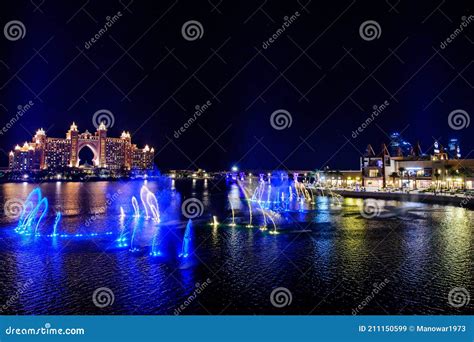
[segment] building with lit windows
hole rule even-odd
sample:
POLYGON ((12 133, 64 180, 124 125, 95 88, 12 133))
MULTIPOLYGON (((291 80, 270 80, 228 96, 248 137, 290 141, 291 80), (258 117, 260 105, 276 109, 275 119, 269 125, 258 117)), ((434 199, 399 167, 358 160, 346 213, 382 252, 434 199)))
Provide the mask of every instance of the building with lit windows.
POLYGON ((422 189, 434 188, 441 189, 473 189, 474 175, 474 159, 461 159, 461 149, 458 139, 450 139, 447 150, 437 141, 433 142, 433 147, 430 153, 423 153, 419 143, 413 146, 404 140, 396 133, 397 142, 388 146, 383 144, 379 152, 375 152, 372 146, 368 144, 365 154, 360 160, 361 164, 362 186, 368 189, 376 190, 381 188, 422 189), (411 147, 408 151, 407 146, 411 147))
POLYGON ((146 145, 142 150, 132 143, 130 133, 124 131, 119 138, 107 136, 107 127, 102 123, 93 134, 88 131, 80 133, 74 122, 66 134, 66 138, 60 138, 48 137, 42 128, 37 131, 31 142, 25 142, 22 146, 18 145, 9 154, 9 169, 14 172, 23 172, 47 170, 59 170, 79 168, 85 167, 78 156, 83 149, 89 149, 93 152, 92 169, 104 169, 114 171, 136 171, 152 170, 154 166, 154 149, 146 145))

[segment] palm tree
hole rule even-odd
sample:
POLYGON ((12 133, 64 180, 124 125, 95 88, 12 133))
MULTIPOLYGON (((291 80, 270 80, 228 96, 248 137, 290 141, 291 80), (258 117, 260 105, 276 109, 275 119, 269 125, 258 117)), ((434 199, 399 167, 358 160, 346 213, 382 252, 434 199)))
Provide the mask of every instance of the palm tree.
POLYGON ((439 183, 439 179, 441 175, 437 170, 434 174, 434 176, 436 179, 436 185, 434 191, 435 194, 436 192, 437 187, 438 189, 439 183))
POLYGON ((466 179, 472 177, 472 172, 471 170, 466 168, 462 168, 458 174, 463 180, 463 190, 466 190, 466 179))
MULTIPOLYGON (((450 168, 448 173, 451 178, 454 177, 458 177, 460 176, 459 169, 455 170, 454 168, 450 168)), ((455 182, 454 180, 452 181, 453 187, 454 189, 454 184, 455 182)))
POLYGON ((343 175, 341 171, 340 170, 336 170, 334 173, 334 174, 336 178, 336 186, 338 185, 339 179, 340 177, 341 179, 341 187, 343 182, 343 177, 342 177, 343 175))
MULTIPOLYGON (((446 165, 445 168, 445 177, 446 179, 446 175, 451 175, 453 168, 451 165, 446 165)), ((449 190, 449 183, 447 180, 447 187, 449 190)))
POLYGON ((395 187, 395 182, 396 178, 400 177, 398 176, 400 175, 396 172, 392 172, 390 176, 392 178, 394 187, 395 187))
POLYGON ((414 190, 417 190, 417 171, 415 170, 413 174, 414 180, 414 190))
POLYGON ((403 183, 403 177, 406 170, 404 167, 400 167, 399 170, 401 181, 401 186, 402 190, 404 186, 403 183))

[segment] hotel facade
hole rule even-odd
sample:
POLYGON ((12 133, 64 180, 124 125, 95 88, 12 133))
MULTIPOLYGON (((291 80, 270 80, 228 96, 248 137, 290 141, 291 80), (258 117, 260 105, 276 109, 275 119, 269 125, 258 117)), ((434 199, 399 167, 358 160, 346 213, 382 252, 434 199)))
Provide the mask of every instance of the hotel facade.
POLYGON ((31 142, 25 142, 22 146, 18 145, 9 154, 9 169, 13 172, 28 172, 46 170, 52 171, 78 168, 105 169, 113 171, 150 170, 154 169, 154 149, 146 145, 142 150, 132 143, 130 132, 123 132, 119 138, 107 136, 107 128, 102 122, 94 134, 87 131, 80 133, 74 122, 67 133, 65 138, 48 137, 42 128, 37 131, 31 142), (92 165, 84 165, 79 158, 79 154, 84 149, 90 149, 93 154, 92 165))

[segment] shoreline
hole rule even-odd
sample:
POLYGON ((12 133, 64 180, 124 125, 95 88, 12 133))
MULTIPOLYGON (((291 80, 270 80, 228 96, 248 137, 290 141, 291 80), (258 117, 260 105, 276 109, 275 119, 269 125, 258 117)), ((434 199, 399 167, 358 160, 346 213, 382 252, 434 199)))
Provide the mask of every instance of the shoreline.
POLYGON ((430 193, 409 193, 411 194, 403 193, 368 192, 359 192, 347 190, 331 190, 331 191, 344 197, 364 198, 368 198, 390 200, 396 200, 410 202, 418 202, 422 203, 446 205, 457 206, 463 208, 474 209, 474 197, 449 196, 445 195, 434 195, 430 193))

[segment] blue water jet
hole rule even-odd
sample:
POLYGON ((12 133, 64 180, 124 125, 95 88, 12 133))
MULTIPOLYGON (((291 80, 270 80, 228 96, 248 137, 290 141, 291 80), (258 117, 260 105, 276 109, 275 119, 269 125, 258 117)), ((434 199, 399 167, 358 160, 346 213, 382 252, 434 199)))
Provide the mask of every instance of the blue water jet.
POLYGON ((133 196, 132 199, 132 205, 134 209, 134 217, 138 218, 139 216, 140 218, 140 213, 139 206, 138 202, 135 196, 133 196))
POLYGON ((192 231, 192 226, 193 224, 191 219, 189 219, 188 223, 187 223, 183 239, 182 248, 181 252, 179 255, 180 258, 188 258, 191 253, 191 249, 192 231))
POLYGON ((140 193, 140 197, 142 204, 143 208, 144 206, 145 219, 149 219, 148 206, 146 199, 147 196, 150 191, 145 185, 143 186, 142 187, 140 193))
POLYGON ((55 221, 54 223, 53 232, 52 236, 54 237, 58 235, 57 232, 58 225, 62 217, 62 215, 60 211, 58 211, 56 215, 55 221))
POLYGON ((42 221, 47 214, 48 208, 49 206, 47 198, 43 198, 40 188, 35 188, 28 196, 27 198, 17 226, 15 230, 17 232, 20 234, 24 234, 28 235, 33 234, 38 235, 38 229, 42 221))

